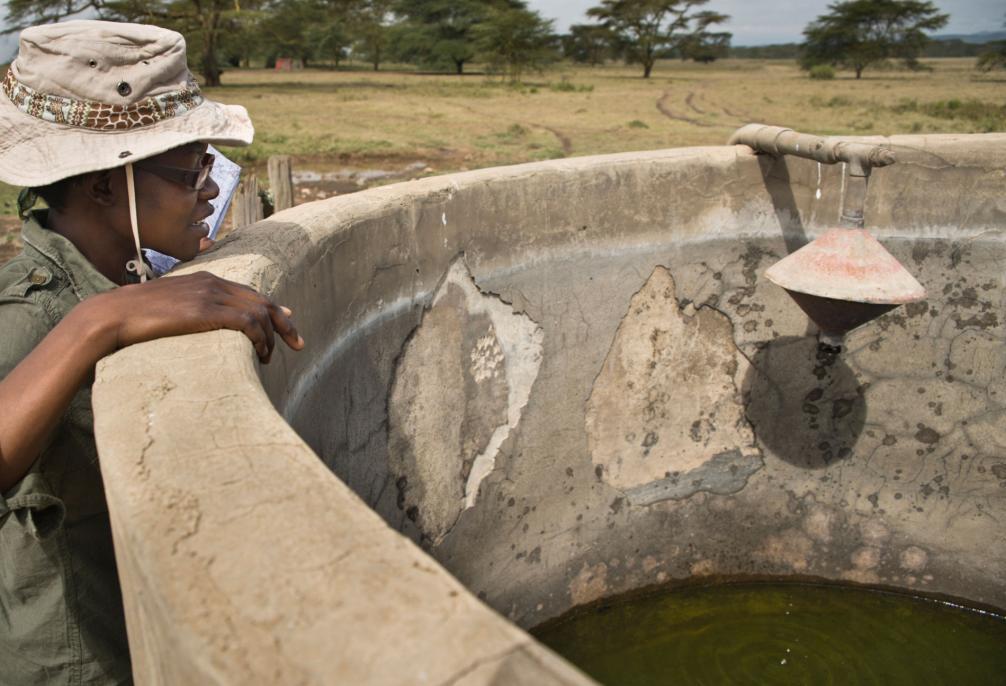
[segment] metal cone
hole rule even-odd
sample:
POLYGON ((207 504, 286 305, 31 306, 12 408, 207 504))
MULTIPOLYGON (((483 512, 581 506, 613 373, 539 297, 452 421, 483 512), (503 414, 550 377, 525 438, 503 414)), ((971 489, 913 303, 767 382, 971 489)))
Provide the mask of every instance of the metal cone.
POLYGON ((766 271, 766 278, 785 289, 824 333, 840 336, 899 305, 924 299, 926 295, 924 287, 871 235, 863 229, 834 228, 827 231, 817 239, 781 260, 766 271))

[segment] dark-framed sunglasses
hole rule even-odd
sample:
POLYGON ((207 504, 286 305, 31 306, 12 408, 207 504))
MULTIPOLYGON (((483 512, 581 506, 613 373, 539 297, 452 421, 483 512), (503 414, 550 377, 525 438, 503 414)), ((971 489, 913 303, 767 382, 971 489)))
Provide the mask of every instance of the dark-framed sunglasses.
POLYGON ((162 165, 146 160, 142 160, 134 163, 134 167, 150 172, 166 180, 178 183, 193 190, 198 191, 205 187, 214 163, 215 156, 211 153, 205 153, 201 159, 199 168, 195 169, 180 168, 162 165))

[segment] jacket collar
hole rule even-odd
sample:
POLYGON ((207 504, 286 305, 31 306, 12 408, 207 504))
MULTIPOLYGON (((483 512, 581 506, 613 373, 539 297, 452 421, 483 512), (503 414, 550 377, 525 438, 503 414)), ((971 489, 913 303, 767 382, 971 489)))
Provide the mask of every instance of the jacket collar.
POLYGON ((80 300, 116 287, 114 283, 98 271, 77 248, 73 243, 63 236, 45 228, 47 210, 35 210, 30 212, 22 227, 22 238, 24 243, 47 260, 54 271, 62 275, 80 300))

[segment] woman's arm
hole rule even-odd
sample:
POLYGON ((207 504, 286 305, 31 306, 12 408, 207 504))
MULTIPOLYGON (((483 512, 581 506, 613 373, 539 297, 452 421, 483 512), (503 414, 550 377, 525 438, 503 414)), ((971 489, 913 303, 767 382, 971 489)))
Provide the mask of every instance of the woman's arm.
POLYGON ((277 333, 290 348, 300 350, 304 345, 290 318, 290 311, 251 289, 206 273, 160 279, 141 285, 125 286, 87 299, 74 308, 0 383, 0 491, 5 492, 22 478, 42 450, 73 397, 92 372, 98 360, 119 349, 135 343, 171 336, 221 329, 241 331, 251 340, 261 361, 268 364, 277 333))

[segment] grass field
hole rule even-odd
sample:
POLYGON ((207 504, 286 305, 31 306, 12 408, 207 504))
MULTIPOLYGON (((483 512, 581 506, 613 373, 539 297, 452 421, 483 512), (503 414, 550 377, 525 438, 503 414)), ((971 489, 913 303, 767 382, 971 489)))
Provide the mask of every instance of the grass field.
MULTIPOLYGON (((381 72, 310 70, 295 72, 236 70, 224 74, 224 87, 206 90, 210 98, 246 106, 257 128, 256 141, 250 148, 231 151, 242 162, 262 167, 269 154, 294 154, 296 168, 394 168, 422 160, 426 174, 562 157, 647 149, 724 143, 734 129, 753 120, 825 135, 1006 131, 1006 75, 976 73, 973 59, 942 59, 925 62, 933 71, 867 71, 858 82, 848 72, 831 81, 812 81, 790 61, 725 60, 709 65, 675 62, 659 64, 650 80, 640 78, 638 69, 619 66, 593 68, 561 66, 515 86, 479 75, 427 75, 398 71, 381 72)), ((0 261, 16 247, 14 209, 15 188, 1 187, 7 233, 0 235, 0 261)))

